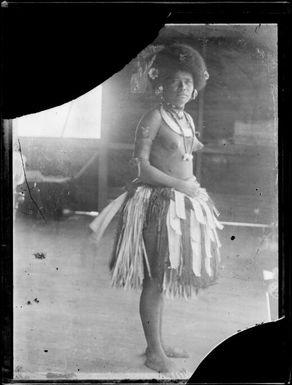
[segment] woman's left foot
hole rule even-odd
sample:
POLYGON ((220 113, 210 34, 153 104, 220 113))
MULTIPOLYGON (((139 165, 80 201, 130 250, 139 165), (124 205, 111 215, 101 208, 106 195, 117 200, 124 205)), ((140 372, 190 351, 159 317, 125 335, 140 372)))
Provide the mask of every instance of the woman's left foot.
MULTIPOLYGON (((169 346, 165 345, 167 346, 163 346, 163 349, 167 357, 174 358, 189 358, 189 353, 184 350, 177 348, 169 346)), ((146 348, 145 354, 147 355, 147 350, 146 348)))

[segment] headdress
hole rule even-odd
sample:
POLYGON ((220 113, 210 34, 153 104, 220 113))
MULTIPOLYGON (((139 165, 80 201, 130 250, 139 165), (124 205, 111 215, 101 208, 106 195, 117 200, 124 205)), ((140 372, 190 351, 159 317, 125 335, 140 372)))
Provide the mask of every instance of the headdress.
POLYGON ((209 77, 205 63, 201 55, 195 49, 188 45, 179 43, 175 43, 171 45, 164 46, 151 58, 151 66, 148 71, 148 77, 154 89, 158 89, 162 85, 164 81, 170 74, 172 72, 180 70, 188 72, 192 75, 194 83, 194 88, 199 91, 206 86, 206 82, 209 77))

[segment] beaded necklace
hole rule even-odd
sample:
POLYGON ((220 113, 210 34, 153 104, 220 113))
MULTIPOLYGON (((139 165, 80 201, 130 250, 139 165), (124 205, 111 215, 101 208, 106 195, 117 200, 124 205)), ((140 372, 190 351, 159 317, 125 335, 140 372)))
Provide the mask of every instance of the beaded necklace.
POLYGON ((183 110, 181 116, 177 115, 179 114, 174 109, 175 106, 169 104, 169 103, 165 104, 165 109, 169 114, 175 122, 179 128, 182 136, 183 136, 183 141, 185 153, 183 156, 183 161, 188 161, 193 159, 192 151, 194 143, 195 138, 195 134, 193 126, 190 123, 188 117, 187 117, 185 112, 183 110), (190 149, 190 151, 188 151, 187 146, 187 140, 185 135, 184 130, 179 121, 183 119, 185 116, 185 120, 190 128, 192 132, 192 141, 190 149))

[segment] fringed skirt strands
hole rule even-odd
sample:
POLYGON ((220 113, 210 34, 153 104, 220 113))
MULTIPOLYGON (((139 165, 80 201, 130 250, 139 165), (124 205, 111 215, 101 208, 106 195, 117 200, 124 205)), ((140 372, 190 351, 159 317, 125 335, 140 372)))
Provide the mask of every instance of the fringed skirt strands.
POLYGON ((220 242, 216 231, 223 228, 216 218, 219 214, 205 190, 201 188, 195 199, 168 187, 155 187, 139 183, 133 183, 128 186, 128 192, 123 194, 104 209, 90 226, 100 239, 107 225, 115 215, 120 213, 118 227, 115 237, 115 244, 110 264, 113 287, 136 288, 141 288, 146 274, 158 282, 162 291, 169 297, 178 297, 189 298, 201 288, 205 288, 214 283, 218 275, 218 267, 220 260, 220 242))

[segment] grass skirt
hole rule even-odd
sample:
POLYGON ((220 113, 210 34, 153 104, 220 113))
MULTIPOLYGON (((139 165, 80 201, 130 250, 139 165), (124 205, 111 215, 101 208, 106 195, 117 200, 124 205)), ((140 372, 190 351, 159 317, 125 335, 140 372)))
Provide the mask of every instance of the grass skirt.
POLYGON ((99 237, 106 226, 104 222, 108 223, 114 215, 119 212, 119 219, 110 266, 112 277, 112 285, 116 287, 135 288, 141 288, 145 274, 157 280, 162 291, 169 297, 180 297, 189 298, 201 288, 206 288, 217 280, 220 257, 219 249, 221 245, 216 231, 223 227, 216 218, 219 214, 205 190, 201 188, 198 196, 192 198, 171 188, 152 186, 132 183, 128 187, 128 191, 118 198, 105 208, 106 215, 100 214, 94 222, 91 227, 99 237))

